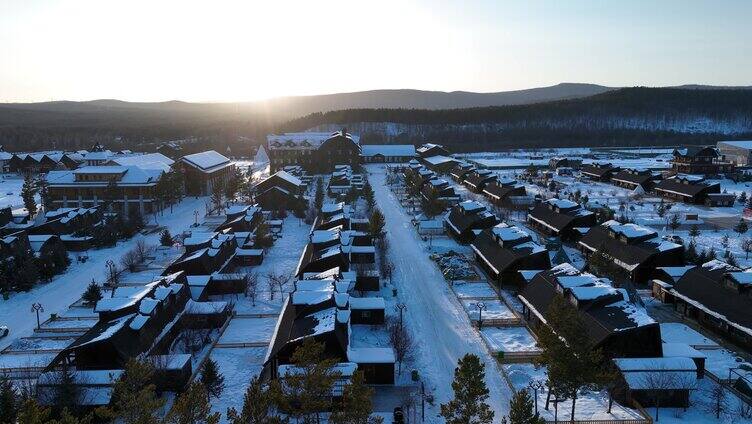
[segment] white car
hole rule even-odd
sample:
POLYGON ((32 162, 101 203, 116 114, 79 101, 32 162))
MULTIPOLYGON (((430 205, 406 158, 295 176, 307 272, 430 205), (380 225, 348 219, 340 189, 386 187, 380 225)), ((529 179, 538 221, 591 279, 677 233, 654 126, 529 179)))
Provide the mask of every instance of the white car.
POLYGON ((9 333, 9 328, 6 326, 0 326, 0 338, 6 337, 9 333))

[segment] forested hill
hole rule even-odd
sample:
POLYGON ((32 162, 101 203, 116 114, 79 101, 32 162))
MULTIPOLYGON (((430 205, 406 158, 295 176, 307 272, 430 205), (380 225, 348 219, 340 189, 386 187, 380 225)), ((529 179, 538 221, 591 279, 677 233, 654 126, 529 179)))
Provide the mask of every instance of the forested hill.
POLYGON ((637 87, 615 90, 585 98, 524 105, 442 110, 373 109, 355 109, 313 114, 289 122, 283 129, 288 130, 318 129, 327 130, 347 126, 348 130, 360 134, 363 141, 390 143, 433 141, 447 144, 456 151, 495 150, 525 146, 572 146, 647 145, 689 143, 712 143, 720 139, 752 138, 752 89, 650 88, 637 87))

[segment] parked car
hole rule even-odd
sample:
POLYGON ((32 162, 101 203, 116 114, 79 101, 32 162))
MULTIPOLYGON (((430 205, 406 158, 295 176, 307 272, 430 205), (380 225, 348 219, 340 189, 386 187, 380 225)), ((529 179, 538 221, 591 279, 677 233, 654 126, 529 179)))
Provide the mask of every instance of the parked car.
POLYGON ((0 326, 0 338, 6 337, 9 333, 9 328, 6 326, 0 326))

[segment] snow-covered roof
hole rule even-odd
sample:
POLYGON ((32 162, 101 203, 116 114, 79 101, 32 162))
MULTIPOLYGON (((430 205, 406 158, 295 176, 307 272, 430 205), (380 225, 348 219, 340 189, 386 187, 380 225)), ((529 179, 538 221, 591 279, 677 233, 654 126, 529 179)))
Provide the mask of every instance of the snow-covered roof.
POLYGON ((281 170, 272 175, 283 179, 288 182, 296 186, 300 186, 303 184, 301 180, 297 177, 283 170, 281 170))
POLYGON ((478 202, 470 200, 466 200, 458 204, 465 212, 471 212, 485 210, 485 206, 478 202))
POLYGON ((666 370, 689 371, 696 371, 697 367, 694 361, 687 357, 662 357, 658 358, 615 358, 613 361, 621 372, 638 371, 659 371, 666 370))
POLYGON ((164 171, 168 171, 175 161, 160 153, 148 153, 146 154, 132 154, 112 157, 109 161, 122 166, 134 165, 146 169, 160 169, 164 171))
POLYGON ((123 186, 154 185, 159 179, 164 171, 161 169, 155 169, 141 168, 140 166, 131 165, 127 166, 85 166, 72 171, 51 171, 47 174, 46 178, 50 186, 91 187, 100 187, 109 185, 109 180, 89 181, 76 181, 76 175, 83 174, 102 174, 123 175, 120 179, 116 181, 117 186, 123 186))
POLYGON ((637 225, 638 224, 628 223, 622 224, 617 221, 613 220, 606 221, 602 225, 609 228, 615 232, 623 235, 630 239, 647 236, 653 235, 657 235, 656 231, 649 228, 637 225))
POLYGON ((332 297, 333 292, 333 288, 330 286, 328 290, 314 291, 302 290, 298 290, 290 294, 291 298, 292 304, 297 305, 315 305, 324 302, 328 300, 332 297))
POLYGON ((385 309, 386 305, 385 300, 381 297, 350 297, 350 305, 351 309, 385 309))
POLYGON ((362 155, 367 157, 374 156, 378 154, 382 155, 386 157, 391 156, 415 156, 416 152, 414 145, 362 145, 362 155))
POLYGON ((433 156, 426 158, 424 158, 425 161, 432 165, 438 165, 443 164, 449 162, 456 162, 457 160, 453 158, 441 155, 436 155, 438 156, 433 156))
POLYGON ((494 235, 503 241, 507 242, 526 238, 530 236, 527 232, 515 226, 510 226, 504 223, 501 223, 493 227, 491 231, 494 235))
POLYGON ((662 349, 664 357, 677 357, 700 358, 705 358, 706 355, 686 343, 662 343, 662 349))
POLYGON ((180 159, 185 163, 204 172, 211 172, 224 167, 231 165, 230 159, 219 153, 213 150, 212 150, 202 152, 184 156, 180 159))
MULTIPOLYGON (((299 149, 317 149, 325 140, 342 133, 338 132, 297 132, 278 134, 273 134, 267 135, 267 147, 271 149, 282 149, 286 148, 299 149)), ((359 135, 346 134, 356 143, 359 143, 359 135)))
POLYGON ((361 364, 378 363, 396 363, 396 357, 393 348, 362 347, 356 348, 352 347, 348 347, 347 353, 349 362, 350 361, 361 364))
POLYGON ((573 208, 579 206, 577 203, 566 199, 553 198, 545 201, 548 204, 561 209, 566 209, 573 208))

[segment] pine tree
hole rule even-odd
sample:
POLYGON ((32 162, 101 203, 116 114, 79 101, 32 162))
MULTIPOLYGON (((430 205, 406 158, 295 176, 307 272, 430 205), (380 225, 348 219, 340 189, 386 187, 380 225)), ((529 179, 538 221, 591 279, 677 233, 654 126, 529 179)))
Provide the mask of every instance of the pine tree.
POLYGON ((6 424, 7 423, 16 423, 17 418, 20 406, 20 398, 12 382, 3 376, 0 376, 0 423, 6 424))
POLYGON ((377 207, 372 213, 369 222, 369 231, 371 236, 375 238, 379 237, 382 235, 385 224, 385 220, 384 216, 380 210, 377 207))
POLYGON ((700 231, 698 226, 695 224, 693 224, 690 228, 688 235, 692 238, 693 242, 695 238, 700 235, 700 231))
POLYGON ((52 403, 54 406, 56 411, 60 411, 62 409, 74 410, 80 403, 80 389, 75 380, 75 375, 73 370, 63 362, 62 368, 57 372, 55 389, 54 394, 54 399, 52 403))
POLYGON ((335 382, 342 376, 339 371, 334 370, 336 359, 326 358, 324 345, 309 338, 293 352, 291 361, 296 370, 280 377, 281 381, 274 382, 272 386, 276 405, 291 417, 297 419, 303 419, 307 422, 318 421, 319 413, 331 408, 331 392, 335 382))
POLYGON ((82 299, 88 304, 93 304, 99 301, 103 297, 101 288, 93 278, 86 290, 82 296, 82 299))
POLYGON ((745 234, 748 230, 749 229, 748 225, 745 220, 742 217, 734 228, 734 231, 740 234, 741 235, 745 234))
POLYGON ((23 202, 24 206, 28 212, 31 219, 36 215, 37 209, 37 205, 35 200, 36 190, 37 192, 36 186, 30 175, 27 175, 24 180, 21 191, 21 195, 23 202))
POLYGON ((351 380, 351 382, 344 387, 341 401, 331 415, 330 420, 333 424, 369 424, 371 414, 373 410, 371 398, 373 394, 373 389, 366 385, 362 371, 356 371, 351 380))
POLYGON ((706 260, 709 261, 711 261, 717 259, 717 255, 716 251, 714 247, 710 247, 710 248, 708 251, 706 260))
POLYGON ((316 182, 316 186, 314 198, 314 205, 317 211, 321 211, 323 205, 324 199, 324 195, 323 180, 319 177, 316 182))
POLYGON ((272 424, 283 423, 282 419, 271 414, 274 406, 274 398, 269 388, 262 383, 258 376, 254 376, 245 393, 242 408, 239 414, 235 408, 229 408, 227 411, 227 421, 233 424, 272 424))
POLYGON ((51 413, 50 409, 39 405, 35 399, 31 398, 24 401, 18 413, 18 424, 48 424, 51 413))
POLYGON ((49 189, 49 185, 45 177, 43 177, 38 180, 37 185, 40 197, 41 203, 45 211, 54 210, 54 205, 52 201, 52 197, 50 196, 49 189))
POLYGON ((208 401, 207 392, 204 386, 201 382, 194 382, 189 385, 187 390, 178 396, 172 408, 165 418, 165 424, 215 424, 219 422, 220 418, 220 413, 211 413, 211 407, 208 401))
POLYGON ((539 334, 539 343, 543 351, 536 362, 546 365, 547 369, 550 390, 555 393, 559 393, 572 400, 571 420, 574 420, 577 395, 581 389, 594 390, 598 389, 613 379, 613 375, 603 367, 603 358, 600 350, 596 349, 589 338, 587 328, 578 311, 562 295, 557 295, 553 300, 546 313, 547 325, 541 326, 539 334))
POLYGON ((202 371, 201 380, 209 397, 214 397, 218 399, 221 395, 225 387, 224 376, 219 371, 216 361, 209 357, 204 364, 202 371))
POLYGON ((164 229, 161 233, 160 238, 160 244, 163 246, 167 247, 172 246, 173 242, 173 238, 169 230, 168 229, 164 229))
POLYGON ((534 406, 532 398, 527 390, 521 389, 523 390, 515 391, 510 402, 509 423, 512 424, 541 424, 546 423, 544 419, 534 412, 534 406))
POLYGON ((447 424, 487 424, 492 422, 494 413, 486 402, 489 397, 489 391, 485 383, 485 365, 481 363, 478 357, 472 354, 467 354, 458 361, 458 366, 455 370, 452 386, 454 393, 454 398, 447 403, 441 405, 441 416, 445 419, 447 424))
POLYGON ((261 219, 261 221, 257 225, 254 234, 254 247, 263 249, 268 248, 272 246, 274 241, 270 233, 268 224, 265 219, 261 219))
POLYGON ((678 214, 673 214, 669 223, 669 227, 673 230, 671 231, 674 232, 680 227, 680 220, 678 214))
POLYGON ((692 239, 685 250, 685 261, 688 263, 696 263, 698 256, 695 243, 692 239))
POLYGON ((152 365, 131 358, 126 365, 123 375, 119 381, 115 383, 112 398, 111 407, 97 409, 97 415, 101 418, 112 420, 116 419, 120 420, 125 424, 159 424, 158 412, 164 406, 164 400, 157 397, 156 388, 153 382, 154 370, 152 365))

